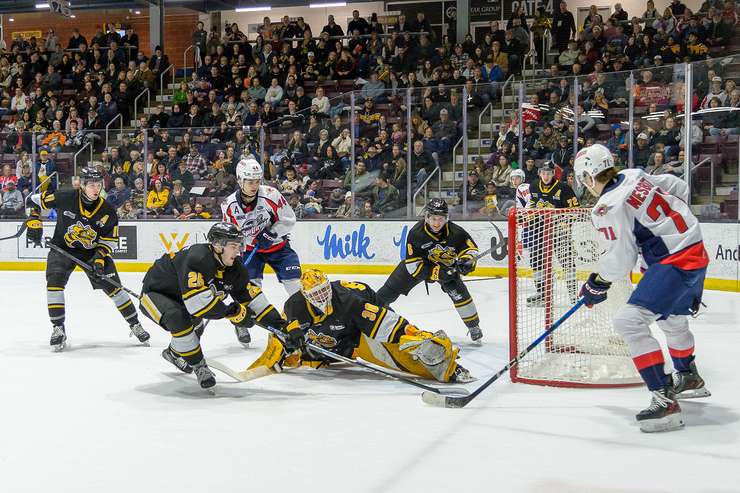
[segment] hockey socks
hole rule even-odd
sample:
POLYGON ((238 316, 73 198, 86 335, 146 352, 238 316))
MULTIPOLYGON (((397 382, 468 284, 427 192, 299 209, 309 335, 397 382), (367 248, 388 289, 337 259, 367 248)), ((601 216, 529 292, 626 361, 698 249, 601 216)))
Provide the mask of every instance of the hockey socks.
POLYGON ((649 390, 654 391, 665 387, 669 385, 671 381, 670 377, 665 373, 664 366, 664 360, 662 352, 660 349, 647 353, 633 358, 634 363, 638 371, 645 382, 649 390))

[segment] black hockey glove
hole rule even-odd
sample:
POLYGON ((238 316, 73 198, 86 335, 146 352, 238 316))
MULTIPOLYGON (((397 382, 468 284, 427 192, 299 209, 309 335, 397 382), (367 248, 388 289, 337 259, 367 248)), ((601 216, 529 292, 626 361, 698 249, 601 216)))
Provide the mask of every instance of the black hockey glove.
POLYGON ((581 289, 580 294, 584 299, 586 305, 590 308, 594 305, 602 302, 607 299, 607 291, 611 285, 611 283, 600 278, 597 273, 591 273, 581 289))
POLYGON ((233 302, 227 306, 226 313, 224 317, 237 327, 250 327, 253 325, 248 316, 249 311, 246 305, 237 302, 233 302))
POLYGON ((100 249, 96 249, 94 254, 91 259, 92 273, 95 278, 102 279, 105 277, 105 258, 106 254, 102 251, 100 249))
POLYGON ((462 275, 467 275, 474 271, 476 267, 476 263, 475 259, 467 255, 460 257, 455 261, 455 267, 458 272, 462 275))
POLYGON ((283 345, 287 354, 289 354, 297 350, 303 350, 306 342, 305 337, 305 331, 301 329, 296 328, 284 334, 283 341, 283 345))
POLYGON ((33 242, 34 246, 41 246, 42 242, 43 227, 40 218, 40 212, 37 208, 32 209, 28 218, 25 223, 27 229, 26 234, 27 240, 33 242))
POLYGON ((264 229, 256 238, 257 242, 257 249, 268 249, 273 246, 273 243, 278 239, 278 235, 268 229, 264 229))

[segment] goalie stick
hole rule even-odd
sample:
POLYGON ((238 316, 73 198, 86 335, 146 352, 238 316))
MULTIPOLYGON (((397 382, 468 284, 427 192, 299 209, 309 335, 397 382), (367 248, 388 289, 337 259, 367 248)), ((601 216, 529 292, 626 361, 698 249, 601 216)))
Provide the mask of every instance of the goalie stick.
POLYGON ((245 382, 273 374, 278 372, 265 366, 260 366, 256 368, 240 371, 236 371, 221 362, 208 358, 207 361, 208 366, 222 372, 235 380, 239 382, 245 382))
MULTIPOLYGON (((382 368, 365 362, 360 360, 355 360, 335 353, 309 342, 306 342, 306 347, 317 353, 339 362, 343 362, 353 366, 359 367, 374 373, 379 374, 422 389, 427 393, 443 396, 447 395, 466 396, 469 392, 462 387, 458 387, 446 389, 427 385, 406 377, 393 373, 382 368)), ((284 332, 269 326, 263 328, 271 333, 282 342, 284 341, 284 332)))
POLYGON ((585 303, 585 299, 582 298, 534 341, 522 351, 498 372, 491 377, 470 394, 466 396, 445 396, 437 393, 427 392, 422 392, 422 400, 427 404, 438 407, 455 408, 460 408, 464 407, 484 390, 494 382, 502 375, 520 362, 527 354, 544 340, 555 330, 579 309, 585 303))

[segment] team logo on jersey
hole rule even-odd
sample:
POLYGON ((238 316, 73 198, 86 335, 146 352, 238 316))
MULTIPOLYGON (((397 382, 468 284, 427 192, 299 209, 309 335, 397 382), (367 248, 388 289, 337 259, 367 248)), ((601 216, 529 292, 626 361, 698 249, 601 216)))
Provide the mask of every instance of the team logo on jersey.
POLYGON ((610 207, 604 204, 601 204, 593 210, 593 213, 598 216, 604 216, 609 211, 610 207))
POLYGON ((438 264, 442 264, 446 266, 452 266, 455 261, 456 257, 456 253, 454 247, 445 247, 437 243, 429 252, 428 257, 431 262, 438 264))
POLYGON ((94 243, 98 235, 90 225, 84 225, 82 222, 78 221, 76 223, 71 225, 67 228, 67 232, 64 236, 65 242, 69 247, 74 247, 76 243, 83 248, 87 249, 91 249, 94 247, 94 243))
POLYGON ((333 348, 337 346, 337 341, 334 337, 321 333, 316 333, 313 329, 309 329, 307 333, 308 339, 313 343, 317 343, 321 346, 327 348, 333 348))
POLYGON ((74 219, 76 218, 76 214, 70 211, 64 211, 63 214, 66 217, 70 217, 68 218, 74 219))

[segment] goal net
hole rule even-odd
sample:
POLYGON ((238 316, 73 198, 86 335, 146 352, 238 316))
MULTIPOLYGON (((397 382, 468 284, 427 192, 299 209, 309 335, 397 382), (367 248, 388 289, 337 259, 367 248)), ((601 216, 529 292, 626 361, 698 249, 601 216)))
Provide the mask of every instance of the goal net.
MULTIPOLYGON (((517 209, 509 212, 510 352, 512 358, 522 351, 554 322, 576 303, 581 286, 590 273, 596 270, 601 251, 590 217, 591 209, 517 209)), ((534 384, 573 387, 608 387, 638 385, 642 383, 623 340, 613 329, 612 320, 614 314, 628 299, 632 290, 629 278, 612 284, 606 301, 589 309, 585 307, 577 311, 562 325, 511 370, 512 381, 534 384)))

